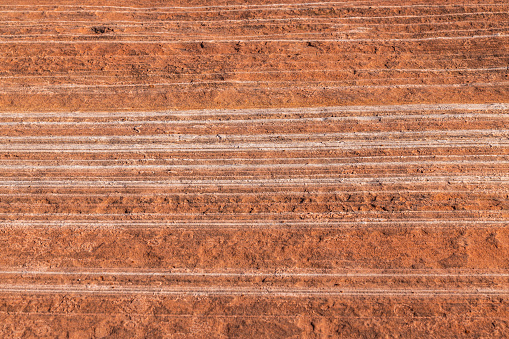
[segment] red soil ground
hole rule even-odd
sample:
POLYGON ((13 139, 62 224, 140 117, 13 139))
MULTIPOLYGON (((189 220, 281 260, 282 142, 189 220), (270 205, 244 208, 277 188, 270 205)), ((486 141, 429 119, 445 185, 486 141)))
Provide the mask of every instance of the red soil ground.
POLYGON ((296 1, 108 1, 56 1, 0 0, 0 268, 0 336, 7 338, 202 338, 206 337, 251 338, 312 338, 509 337, 509 72, 509 4, 503 1, 366 1, 305 3, 296 1))

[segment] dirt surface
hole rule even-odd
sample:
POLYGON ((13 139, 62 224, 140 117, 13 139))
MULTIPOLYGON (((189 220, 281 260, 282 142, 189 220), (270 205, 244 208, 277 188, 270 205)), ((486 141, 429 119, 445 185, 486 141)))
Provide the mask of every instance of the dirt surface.
POLYGON ((354 338, 464 337, 489 338, 509 337, 509 6, 505 1, 352 1, 348 2, 250 1, 108 1, 60 1, 0 0, 0 337, 5 338, 354 338))

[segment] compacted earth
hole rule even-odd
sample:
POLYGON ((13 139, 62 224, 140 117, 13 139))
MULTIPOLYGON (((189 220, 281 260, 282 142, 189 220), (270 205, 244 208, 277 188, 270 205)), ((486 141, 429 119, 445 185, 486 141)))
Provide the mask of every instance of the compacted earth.
POLYGON ((509 3, 505 1, 442 0, 430 1, 373 0, 300 2, 296 0, 214 1, 113 0, 106 2, 97 0, 0 0, 0 338, 310 338, 509 337, 509 3))

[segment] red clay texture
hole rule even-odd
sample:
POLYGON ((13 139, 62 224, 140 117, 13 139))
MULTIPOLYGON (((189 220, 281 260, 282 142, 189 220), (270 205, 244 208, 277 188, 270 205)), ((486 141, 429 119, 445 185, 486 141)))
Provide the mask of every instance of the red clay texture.
POLYGON ((447 338, 509 338, 509 5, 504 1, 412 1, 376 0, 335 2, 269 1, 193 1, 59 0, 54 1, 0 0, 0 338, 447 338))

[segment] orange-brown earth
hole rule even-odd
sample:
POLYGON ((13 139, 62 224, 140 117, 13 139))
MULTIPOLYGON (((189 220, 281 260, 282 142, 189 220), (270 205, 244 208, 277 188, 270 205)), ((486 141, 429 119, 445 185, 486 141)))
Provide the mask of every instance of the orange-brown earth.
POLYGON ((509 5, 504 1, 351 1, 343 2, 255 1, 108 1, 66 1, 0 0, 0 337, 9 338, 129 338, 279 337, 306 338, 509 337, 509 5))

